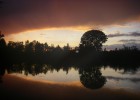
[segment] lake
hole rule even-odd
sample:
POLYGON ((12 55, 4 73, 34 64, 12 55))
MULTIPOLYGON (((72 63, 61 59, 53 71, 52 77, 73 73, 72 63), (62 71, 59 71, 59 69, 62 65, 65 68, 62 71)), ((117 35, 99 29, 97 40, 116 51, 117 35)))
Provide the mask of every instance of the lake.
MULTIPOLYGON (((52 66, 44 64, 40 65, 35 64, 29 65, 27 65, 27 66, 23 64, 24 65, 14 65, 11 67, 7 69, 5 69, 5 75, 10 75, 18 77, 22 79, 30 80, 34 81, 43 82, 54 84, 56 85, 57 84, 67 87, 68 86, 76 86, 86 89, 83 91, 90 91, 94 92, 99 91, 103 91, 104 89, 124 91, 135 94, 140 94, 140 67, 138 66, 126 66, 112 66, 108 65, 104 66, 100 65, 101 66, 95 66, 95 65, 83 67, 69 66, 71 67, 65 66, 52 66)), ((1 84, 5 84, 4 78, 5 77, 1 78, 2 82, 1 84)), ((140 96, 138 97, 139 99, 140 97, 140 96)), ((73 92, 75 91, 74 89, 73 92)))
POLYGON ((110 67, 112 66, 101 66, 99 69, 98 67, 94 68, 94 66, 90 68, 80 68, 72 67, 72 66, 68 68, 63 68, 61 67, 57 69, 51 67, 46 65, 42 65, 44 66, 40 68, 42 69, 36 69, 36 66, 32 66, 32 70, 24 71, 26 70, 17 70, 17 72, 11 72, 11 74, 21 77, 25 77, 30 78, 34 80, 39 80, 57 82, 72 82, 79 81, 80 83, 80 75, 81 77, 84 73, 86 75, 85 71, 86 72, 91 74, 88 75, 87 73, 87 76, 84 78, 88 78, 89 77, 89 80, 85 80, 88 82, 89 81, 94 81, 94 75, 96 78, 96 74, 98 74, 94 71, 99 71, 100 74, 102 74, 98 77, 102 76, 106 78, 106 81, 103 87, 114 88, 119 88, 135 92, 135 91, 139 91, 140 93, 140 68, 135 69, 135 66, 133 69, 133 67, 126 70, 122 68, 123 69, 115 68, 117 69, 110 67), (93 78, 90 78, 92 76, 93 74, 93 78), (80 71, 80 70, 82 70, 81 74, 80 71))

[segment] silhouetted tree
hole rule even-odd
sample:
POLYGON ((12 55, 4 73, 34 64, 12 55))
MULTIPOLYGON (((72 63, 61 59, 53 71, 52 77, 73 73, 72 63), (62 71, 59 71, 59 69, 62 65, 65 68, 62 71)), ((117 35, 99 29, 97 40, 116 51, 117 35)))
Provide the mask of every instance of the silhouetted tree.
POLYGON ((6 43, 4 39, 4 35, 3 33, 2 35, 0 31, 0 47, 1 49, 6 47, 6 43))
POLYGON ((90 49, 94 49, 96 51, 101 51, 102 48, 102 44, 106 42, 107 41, 107 37, 102 31, 98 30, 91 30, 86 32, 85 32, 81 38, 80 47, 80 49, 85 48, 90 49))
POLYGON ((65 51, 69 51, 70 49, 69 43, 67 43, 67 46, 64 46, 63 49, 65 51))
POLYGON ((46 52, 49 48, 48 44, 47 43, 46 41, 44 44, 44 47, 46 52))
POLYGON ((0 31, 0 63, 3 63, 6 58, 6 43, 4 37, 4 33, 3 35, 0 31))
POLYGON ((7 45, 7 52, 10 63, 11 61, 16 62, 23 62, 24 48, 24 46, 23 42, 17 42, 9 41, 7 45))

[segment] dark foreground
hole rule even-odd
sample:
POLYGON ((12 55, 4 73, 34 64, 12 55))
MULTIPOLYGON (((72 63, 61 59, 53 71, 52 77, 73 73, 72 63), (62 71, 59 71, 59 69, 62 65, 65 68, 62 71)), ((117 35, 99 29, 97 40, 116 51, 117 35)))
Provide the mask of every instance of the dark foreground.
POLYGON ((79 99, 86 100, 93 100, 97 99, 97 100, 101 99, 108 100, 106 99, 113 100, 140 100, 140 93, 134 93, 120 89, 112 89, 104 88, 97 90, 92 90, 84 88, 79 82, 65 83, 61 83, 42 81, 37 81, 30 79, 26 79, 22 78, 12 75, 7 75, 7 74, 3 76, 3 81, 4 82, 0 83, 0 100, 39 100, 70 100, 68 99, 75 100, 81 100, 79 99))

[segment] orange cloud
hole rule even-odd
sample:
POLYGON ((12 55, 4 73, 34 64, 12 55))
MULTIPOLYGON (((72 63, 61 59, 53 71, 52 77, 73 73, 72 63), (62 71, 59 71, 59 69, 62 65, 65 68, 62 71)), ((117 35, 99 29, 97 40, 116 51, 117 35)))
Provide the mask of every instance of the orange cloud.
POLYGON ((50 28, 68 27, 87 26, 109 25, 116 24, 120 25, 121 24, 130 22, 135 21, 140 21, 140 12, 139 14, 140 8, 140 1, 138 0, 87 0, 68 0, 70 1, 64 0, 15 0, 4 0, 2 4, 1 3, 0 14, 1 12, 0 20, 0 30, 6 34, 16 33, 24 31, 37 29, 50 28))

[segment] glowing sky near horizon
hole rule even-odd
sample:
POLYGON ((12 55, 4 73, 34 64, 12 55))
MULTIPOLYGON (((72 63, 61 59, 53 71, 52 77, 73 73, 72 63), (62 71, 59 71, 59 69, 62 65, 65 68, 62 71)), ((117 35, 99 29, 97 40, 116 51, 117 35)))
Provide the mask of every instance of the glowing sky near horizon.
POLYGON ((47 42, 49 45, 54 44, 54 46, 60 45, 61 47, 68 44, 66 43, 68 43, 72 46, 78 46, 80 41, 80 39, 84 31, 83 30, 79 30, 65 29, 43 29, 41 30, 35 30, 31 31, 23 32, 16 34, 12 34, 7 36, 6 38, 7 42, 10 41, 22 41, 20 40, 24 41, 28 40, 31 41, 36 40, 42 43, 43 43, 47 42))
MULTIPOLYGON (((4 3, 0 3, 0 30, 5 34, 5 38, 7 42, 10 41, 24 41, 28 40, 31 41, 36 40, 42 42, 47 42, 50 46, 51 44, 63 46, 69 43, 71 47, 72 46, 78 46, 80 41, 81 36, 87 31, 93 29, 99 29, 103 31, 106 35, 111 34, 130 34, 136 32, 140 34, 140 0, 106 0, 108 1, 102 0, 38 0, 2 0, 3 2, 4 3)), ((105 45, 109 45, 122 43, 124 43, 119 41, 136 42, 140 43, 140 35, 136 36, 125 36, 113 37, 109 38, 105 45)))
MULTIPOLYGON (((23 32, 19 32, 18 34, 11 34, 6 36, 5 38, 8 44, 8 41, 13 41, 17 42, 18 41, 23 41, 25 42, 27 40, 31 41, 36 40, 42 43, 43 43, 47 42, 49 45, 54 44, 54 46, 60 45, 62 47, 68 43, 69 43, 70 46, 74 47, 79 45, 81 36, 89 29, 84 28, 86 29, 83 28, 83 31, 82 29, 66 28, 57 28, 53 29, 43 29, 27 31, 23 32)), ((106 35, 111 34, 119 33, 123 33, 136 32, 134 31, 139 32, 140 30, 139 28, 140 24, 138 23, 131 23, 121 26, 114 25, 100 28, 106 35)), ((130 37, 118 37, 108 38, 108 40, 105 44, 105 45, 122 44, 119 40, 128 40, 132 39, 139 40, 140 38, 140 37, 134 37, 128 36, 130 37)))

